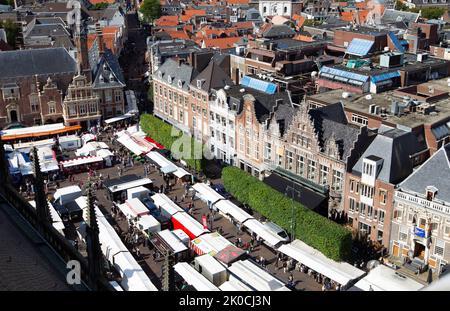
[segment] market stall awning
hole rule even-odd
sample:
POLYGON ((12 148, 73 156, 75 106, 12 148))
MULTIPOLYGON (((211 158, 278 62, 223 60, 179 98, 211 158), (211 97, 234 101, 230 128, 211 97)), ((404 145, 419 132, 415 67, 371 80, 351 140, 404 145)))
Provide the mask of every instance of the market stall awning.
POLYGON ((134 116, 134 114, 128 113, 125 114, 120 116, 119 116, 108 119, 107 118, 104 122, 107 124, 115 123, 116 122, 130 118, 134 116))
POLYGON ((220 251, 229 246, 233 246, 234 245, 218 233, 214 231, 214 233, 203 234, 203 235, 191 241, 191 247, 195 252, 195 253, 199 255, 208 254, 212 256, 216 255, 220 251))
POLYGON ((87 156, 85 157, 81 157, 69 160, 59 162, 65 168, 81 165, 91 164, 93 163, 102 162, 103 160, 104 159, 100 156, 87 156))
POLYGON ((160 170, 163 174, 167 174, 176 172, 177 171, 177 167, 175 165, 171 164, 165 166, 160 168, 160 170))
POLYGON ((246 253, 245 251, 239 248, 234 245, 229 245, 223 249, 218 252, 218 253, 214 255, 214 257, 222 262, 227 265, 231 264, 232 263, 241 259, 246 253))
POLYGON ((218 202, 213 205, 220 211, 225 214, 229 215, 239 222, 242 223, 247 220, 249 219, 253 219, 254 217, 249 214, 230 201, 228 200, 219 200, 218 202))
POLYGON ((214 203, 220 200, 224 199, 224 197, 222 196, 209 186, 207 184, 203 183, 195 183, 192 188, 196 191, 196 196, 203 200, 203 201, 208 202, 214 203))
POLYGON ((257 220, 255 219, 249 219, 242 224, 249 229, 258 236, 269 244, 275 247, 284 242, 282 238, 280 237, 275 233, 271 231, 265 226, 257 220))
POLYGON ((156 148, 161 149, 165 149, 165 147, 161 144, 151 138, 152 137, 146 136, 145 139, 149 142, 155 145, 156 148))
POLYGON ((220 291, 220 289, 218 288, 186 262, 181 262, 174 265, 175 271, 190 285, 194 287, 198 291, 220 291))
POLYGON ((177 177, 180 178, 184 178, 183 177, 191 175, 191 174, 182 168, 181 167, 177 167, 177 172, 176 170, 173 174, 177 177))
POLYGON ((279 248, 279 251, 303 264, 309 268, 319 273, 344 286, 346 285, 351 281, 359 278, 365 274, 365 272, 345 262, 336 262, 328 258, 317 250, 299 240, 296 240, 289 244, 283 245, 279 248))
POLYGON ((10 140, 15 140, 29 138, 47 136, 61 134, 76 131, 81 129, 81 126, 77 125, 71 126, 66 126, 62 123, 55 124, 38 126, 22 128, 3 130, 1 132, 1 139, 5 141, 10 140))

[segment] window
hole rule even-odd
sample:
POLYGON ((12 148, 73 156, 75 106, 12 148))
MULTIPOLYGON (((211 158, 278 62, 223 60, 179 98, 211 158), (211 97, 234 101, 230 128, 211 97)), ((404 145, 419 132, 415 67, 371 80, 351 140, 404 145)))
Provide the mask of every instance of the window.
POLYGON ((363 203, 360 203, 360 215, 364 216, 366 213, 366 209, 367 205, 363 203))
POLYGON ((372 218, 373 214, 373 207, 371 205, 367 205, 367 217, 372 218))
POLYGON ((213 128, 211 126, 210 131, 211 134, 210 134, 213 139, 215 136, 215 132, 213 128))
POLYGON ((74 105, 70 105, 69 108, 69 116, 73 116, 77 115, 77 113, 76 106, 74 105))
POLYGON ((384 223, 385 211, 383 210, 378 210, 378 222, 380 223, 384 223))
POLYGON ((112 91, 110 90, 105 90, 105 101, 107 102, 111 102, 112 100, 112 91))
POLYGON ((435 245, 434 252, 436 256, 438 256, 442 257, 444 255, 444 251, 445 243, 441 240, 436 240, 435 245))
POLYGON ((202 81, 201 80, 197 80, 197 88, 201 88, 202 86, 202 81))
POLYGON ((308 163, 308 179, 314 180, 315 178, 316 166, 316 162, 311 160, 309 160, 308 163))
POLYGON ((120 90, 116 90, 115 93, 115 102, 120 102, 122 99, 122 91, 120 90))
POLYGON ((226 127, 226 120, 223 116, 221 119, 222 123, 222 126, 226 127))
POLYGON ((355 212, 356 204, 355 199, 350 197, 349 200, 349 210, 353 212, 354 210, 355 212))
POLYGON ((350 192, 353 193, 355 189, 355 182, 354 180, 350 180, 349 183, 350 192))
POLYGON ((272 147, 271 143, 266 143, 265 149, 264 156, 266 159, 271 160, 272 148, 272 147))
MULTIPOLYGON (((395 211, 394 209, 393 218, 397 220, 401 220, 402 218, 402 210, 396 209, 395 211)), ((378 218, 381 219, 381 216, 378 218)))
POLYGON ((321 165, 320 166, 320 170, 319 183, 326 186, 328 177, 329 169, 327 166, 321 165))
POLYGON ((254 151, 255 151, 255 159, 259 159, 259 145, 260 144, 256 143, 254 151))
POLYGON ((284 6, 284 13, 287 13, 287 6, 284 6))
POLYGON ((244 141, 243 137, 240 137, 239 142, 239 149, 242 153, 244 150, 244 141))
POLYGON ((246 144, 246 154, 249 155, 250 155, 250 143, 247 139, 246 144))
POLYGON ((234 148, 234 138, 230 136, 229 137, 229 143, 231 148, 234 148))
POLYGON ((183 112, 181 109, 179 112, 179 121, 182 122, 183 122, 183 116, 184 118, 183 112))
POLYGON ((356 114, 352 114, 352 122, 365 126, 368 124, 368 120, 367 118, 356 114))
POLYGON ((406 242, 408 237, 407 233, 405 232, 400 232, 399 235, 399 240, 403 242, 406 242))
POLYGON ((361 195, 371 199, 372 197, 373 199, 374 191, 374 187, 373 187, 363 184, 362 187, 361 191, 361 195))
POLYGON ((173 94, 173 100, 176 104, 178 101, 178 95, 175 91, 173 94))
POLYGON ((39 100, 37 95, 30 95, 30 100, 31 112, 39 112, 39 100))
POLYGON ((293 153, 290 151, 286 151, 286 169, 291 170, 293 169, 293 161, 294 163, 293 157, 293 153))
POLYGON ((450 237, 450 225, 446 225, 444 228, 444 234, 446 237, 450 237))
POLYGON ((383 231, 379 230, 378 229, 377 236, 377 241, 382 242, 383 238, 383 231))
POLYGON ((48 103, 49 109, 49 114, 55 114, 56 112, 56 105, 53 101, 52 103, 48 103))
POLYGON ((380 204, 385 205, 387 200, 387 191, 382 189, 381 188, 379 192, 380 204))
POLYGON ((263 8, 263 13, 266 13, 267 12, 267 8, 265 5, 263 8))
POLYGON ((302 175, 303 177, 304 173, 305 165, 304 157, 302 156, 298 156, 297 161, 297 174, 302 175))
POLYGON ((97 105, 94 103, 90 103, 89 106, 89 112, 92 113, 96 113, 97 111, 97 105))
POLYGON ((333 174, 332 187, 335 191, 341 191, 342 189, 343 173, 339 171, 335 170, 333 170, 333 174))
POLYGON ((418 226, 423 229, 425 229, 426 223, 426 219, 422 218, 420 218, 418 226))
POLYGON ((86 105, 82 104, 84 105, 80 105, 79 108, 80 114, 86 114, 86 105))

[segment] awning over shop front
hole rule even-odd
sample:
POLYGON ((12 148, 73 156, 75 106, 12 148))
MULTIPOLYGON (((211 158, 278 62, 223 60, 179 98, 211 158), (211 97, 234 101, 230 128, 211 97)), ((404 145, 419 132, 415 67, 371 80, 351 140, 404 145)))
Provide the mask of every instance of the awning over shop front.
POLYGON ((214 204, 214 205, 218 210, 225 214, 229 215, 239 222, 242 223, 247 220, 250 219, 255 218, 249 214, 230 201, 228 200, 221 200, 214 204))
POLYGON ((66 126, 62 123, 57 123, 59 124, 46 125, 21 128, 5 130, 1 131, 1 139, 5 141, 12 140, 16 140, 37 137, 56 135, 76 131, 81 129, 81 126, 77 125, 71 126, 66 126))
POLYGON ((276 234, 275 232, 271 231, 265 226, 257 220, 255 219, 250 219, 246 221, 245 221, 243 225, 249 229, 258 236, 269 244, 273 246, 273 247, 277 247, 279 244, 283 243, 283 239, 276 234))

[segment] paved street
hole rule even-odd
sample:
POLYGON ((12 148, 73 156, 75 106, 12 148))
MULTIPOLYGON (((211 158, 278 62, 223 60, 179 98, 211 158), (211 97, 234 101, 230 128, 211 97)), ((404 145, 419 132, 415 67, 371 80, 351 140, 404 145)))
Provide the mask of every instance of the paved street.
MULTIPOLYGON (((297 290, 320 290, 321 286, 305 274, 297 271, 289 272, 285 274, 282 269, 278 270, 275 266, 276 254, 264 245, 253 248, 255 249, 249 255, 254 259, 264 257, 268 264, 266 269, 286 283, 291 272, 297 282, 296 287, 297 290)), ((139 246, 141 255, 138 259, 138 261, 149 276, 154 284, 159 288, 161 288, 162 260, 153 260, 152 251, 147 247, 142 244, 139 246)), ((227 219, 217 214, 214 222, 213 231, 221 227, 224 233, 223 236, 234 244, 239 236, 244 243, 250 242, 251 236, 246 233, 238 233, 238 229, 227 219)), ((111 215, 112 202, 107 199, 105 189, 99 189, 96 193, 102 212, 108 217, 110 222, 113 226, 117 224, 121 232, 126 233, 129 229, 126 219, 113 218, 111 215)), ((195 208, 192 216, 200 222, 203 214, 208 214, 209 210, 206 204, 200 200, 196 199, 194 204, 195 208)), ((85 186, 88 179, 88 173, 74 175, 76 181, 70 182, 67 180, 60 183, 61 188, 62 187, 81 183, 85 186)), ((135 162, 134 167, 129 167, 124 170, 124 175, 133 174, 144 177, 143 165, 139 163, 135 162)), ((184 192, 183 186, 179 184, 174 186, 167 195, 172 199, 176 197, 180 200, 184 192)), ((111 179, 118 177, 118 170, 115 166, 97 171, 98 175, 100 173, 106 178, 108 175, 111 179)), ((157 187, 161 186, 164 182, 163 178, 157 170, 153 169, 149 176, 157 187)), ((188 199, 184 202, 178 204, 185 208, 191 199, 188 199)), ((112 149, 120 150, 121 145, 111 145, 112 149)), ((211 181, 220 183, 220 179, 211 181)))

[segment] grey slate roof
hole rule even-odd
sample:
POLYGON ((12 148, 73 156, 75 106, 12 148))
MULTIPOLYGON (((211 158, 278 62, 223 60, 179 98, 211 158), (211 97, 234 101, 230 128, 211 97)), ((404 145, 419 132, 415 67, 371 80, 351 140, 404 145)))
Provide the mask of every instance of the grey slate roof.
POLYGON ((386 9, 382 17, 381 18, 381 24, 393 23, 397 22, 401 22, 401 21, 408 24, 417 21, 419 17, 419 13, 417 13, 402 11, 391 9, 386 9))
POLYGON ((180 80, 182 84, 182 89, 185 91, 189 90, 189 85, 192 80, 198 73, 192 66, 185 64, 180 64, 175 60, 169 58, 161 65, 155 73, 153 77, 154 79, 159 81, 163 80, 165 82, 177 87, 180 80), (169 83, 168 79, 169 75, 173 82, 169 83), (163 75, 160 79, 160 72, 163 75))
POLYGON ((433 186, 438 189, 435 198, 445 202, 450 203, 450 143, 441 148, 435 153, 411 175, 399 185, 399 188, 404 191, 417 193, 417 194, 425 196, 427 186, 433 186))
POLYGON ((0 52, 0 62, 1 66, 0 75, 0 79, 12 78, 24 76, 41 75, 72 72, 75 73, 77 70, 76 62, 64 48, 47 48, 41 49, 20 50, 0 52))
POLYGON ((339 148, 341 159, 345 160, 349 156, 354 144, 357 139, 360 132, 360 128, 351 124, 349 124, 345 114, 344 109, 341 103, 329 105, 316 109, 312 109, 308 112, 313 122, 316 132, 318 135, 321 147, 324 148, 325 144, 331 139, 333 139, 339 148))
POLYGON ((355 173, 361 174, 362 170, 363 158, 373 155, 383 159, 382 167, 377 178, 385 182, 393 184, 398 184, 412 173, 413 167, 409 156, 427 149, 425 142, 420 142, 412 132, 407 132, 397 129, 391 129, 378 134, 351 170, 355 173))
POLYGON ((284 36, 288 35, 289 36, 293 36, 296 34, 294 30, 288 26, 286 25, 272 25, 269 29, 263 32, 262 36, 266 38, 275 38, 280 36, 284 36))
POLYGON ((199 80, 203 80, 201 85, 201 89, 207 92, 209 92, 213 89, 223 88, 226 85, 231 85, 234 83, 231 79, 223 69, 213 60, 212 60, 200 74, 191 83, 192 87, 198 88, 197 81, 199 80))
POLYGON ((119 62, 117 58, 110 49, 104 47, 104 51, 103 55, 99 55, 98 47, 97 38, 89 51, 89 63, 91 68, 92 74, 92 79, 94 88, 115 87, 125 86, 125 80, 119 62), (103 77, 103 82, 99 81, 101 76, 103 77))

